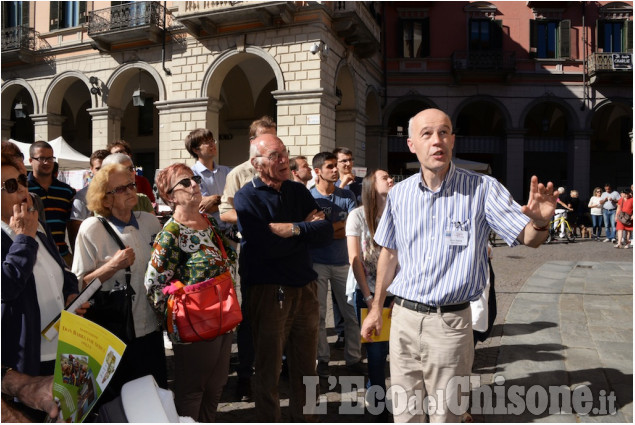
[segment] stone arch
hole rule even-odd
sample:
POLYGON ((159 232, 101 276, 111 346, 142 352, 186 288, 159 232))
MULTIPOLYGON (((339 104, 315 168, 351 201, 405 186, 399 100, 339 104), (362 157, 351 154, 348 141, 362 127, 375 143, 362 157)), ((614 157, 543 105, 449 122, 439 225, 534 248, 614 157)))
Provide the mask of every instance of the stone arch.
POLYGON ((569 124, 569 132, 578 131, 580 128, 580 123, 577 114, 571 105, 557 97, 553 96, 541 96, 528 103, 522 111, 518 118, 518 122, 516 124, 516 128, 524 128, 525 122, 530 112, 539 104, 547 102, 556 104, 561 107, 566 114, 567 121, 569 124))
MULTIPOLYGON (((79 80, 85 84, 88 91, 90 91, 91 85, 88 77, 83 73, 76 71, 66 71, 56 76, 48 86, 43 99, 43 111, 50 112, 54 109, 58 114, 61 107, 61 99, 56 98, 56 93, 64 93, 75 81, 79 80), (59 101, 59 104, 55 103, 59 101)), ((93 95, 92 98, 92 107, 96 107, 96 101, 93 95)))
POLYGON ((485 102, 494 104, 497 108, 502 114, 506 124, 505 128, 509 129, 513 122, 512 118, 507 107, 501 101, 496 98, 492 96, 486 95, 479 95, 475 96, 472 96, 465 99, 460 103, 456 107, 451 118, 453 123, 457 123, 458 117, 465 108, 470 105, 476 102, 485 102))
POLYGON ((166 100, 166 93, 165 84, 162 77, 156 69, 150 65, 144 62, 132 62, 120 66, 113 72, 106 83, 107 91, 102 97, 102 102, 111 106, 115 106, 110 103, 111 97, 118 98, 122 97, 127 81, 132 78, 131 74, 140 71, 144 71, 148 73, 156 85, 158 92, 158 101, 162 101, 166 100))
POLYGON ((10 115, 10 110, 13 99, 14 96, 23 89, 27 91, 29 94, 33 103, 34 109, 33 114, 40 114, 40 105, 36 93, 30 84, 25 80, 21 78, 17 78, 9 81, 2 85, 1 95, 2 93, 2 119, 9 119, 10 115))
POLYGON ((217 57, 205 73, 201 87, 200 97, 205 98, 211 95, 218 99, 221 91, 224 78, 235 65, 240 62, 239 56, 244 53, 252 54, 262 59, 269 65, 275 76, 277 90, 284 90, 284 79, 282 71, 276 60, 268 52, 261 48, 256 46, 249 46, 243 51, 239 51, 235 49, 226 51, 217 57))

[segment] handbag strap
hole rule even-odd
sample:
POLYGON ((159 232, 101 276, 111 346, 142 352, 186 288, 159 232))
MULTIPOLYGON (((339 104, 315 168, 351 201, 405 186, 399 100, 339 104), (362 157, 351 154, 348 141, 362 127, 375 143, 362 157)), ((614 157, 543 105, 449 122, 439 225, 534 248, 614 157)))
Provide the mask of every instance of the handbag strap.
MULTIPOLYGON (((112 227, 110 226, 105 218, 101 216, 98 216, 99 221, 102 223, 106 230, 115 241, 121 250, 126 249, 126 247, 121 240, 112 227)), ((131 288, 130 282, 131 278, 131 271, 130 266, 127 266, 125 274, 126 282, 127 286, 131 288)))
POLYGON ((216 231, 209 218, 206 214, 202 214, 207 221, 215 237, 220 250, 221 250, 222 256, 224 260, 225 260, 229 259, 226 253, 222 239, 218 233, 216 231))

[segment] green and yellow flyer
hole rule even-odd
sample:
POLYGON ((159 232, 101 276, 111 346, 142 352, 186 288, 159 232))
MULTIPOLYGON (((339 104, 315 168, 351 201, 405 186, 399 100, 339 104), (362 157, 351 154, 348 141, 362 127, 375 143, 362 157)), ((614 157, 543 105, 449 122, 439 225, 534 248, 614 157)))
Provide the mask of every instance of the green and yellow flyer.
POLYGON ((60 419, 65 422, 82 422, 98 399, 112 378, 127 345, 106 329, 88 320, 63 310, 59 327, 59 336, 53 389, 53 393, 60 406, 60 419))

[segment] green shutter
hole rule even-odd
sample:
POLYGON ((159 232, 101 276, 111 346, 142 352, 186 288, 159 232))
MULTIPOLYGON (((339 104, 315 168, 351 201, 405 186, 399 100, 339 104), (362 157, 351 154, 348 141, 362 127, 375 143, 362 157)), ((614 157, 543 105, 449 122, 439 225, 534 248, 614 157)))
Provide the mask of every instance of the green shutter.
POLYGON ((537 44, 538 46, 537 37, 537 30, 536 28, 537 24, 536 20, 530 20, 530 45, 529 54, 530 58, 535 58, 537 55, 537 44))
POLYGON ((430 38, 430 20, 428 16, 422 20, 422 42, 421 57, 426 57, 430 56, 431 41, 430 38))
POLYGON ((20 2, 21 10, 21 24, 26 25, 28 26, 30 22, 29 12, 29 8, 30 2, 28 1, 22 1, 20 2))
POLYGON ((86 22, 86 6, 87 2, 85 1, 80 1, 79 4, 79 21, 78 21, 80 25, 86 22))
POLYGON ((623 28, 624 28, 623 33, 623 42, 622 44, 624 52, 633 52, 633 21, 629 20, 625 20, 623 28))
POLYGON ((558 31, 559 33, 559 58, 571 58, 571 47, 570 49, 571 41, 571 20, 562 20, 560 22, 558 31))
POLYGON ((50 4, 50 31, 54 30, 59 29, 59 1, 51 1, 50 4))

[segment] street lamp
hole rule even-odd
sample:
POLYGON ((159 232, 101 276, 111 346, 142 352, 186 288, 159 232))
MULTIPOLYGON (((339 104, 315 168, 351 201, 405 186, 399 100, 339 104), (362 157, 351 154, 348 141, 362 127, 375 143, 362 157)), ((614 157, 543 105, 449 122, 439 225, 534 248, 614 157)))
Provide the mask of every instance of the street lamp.
POLYGON ((25 118, 28 116, 28 112, 26 109, 25 105, 20 101, 14 106, 15 117, 18 118, 25 118))
POLYGON ((144 91, 139 88, 139 89, 134 91, 133 94, 132 98, 133 102, 133 106, 144 106, 145 104, 145 95, 146 95, 145 91, 144 91))

